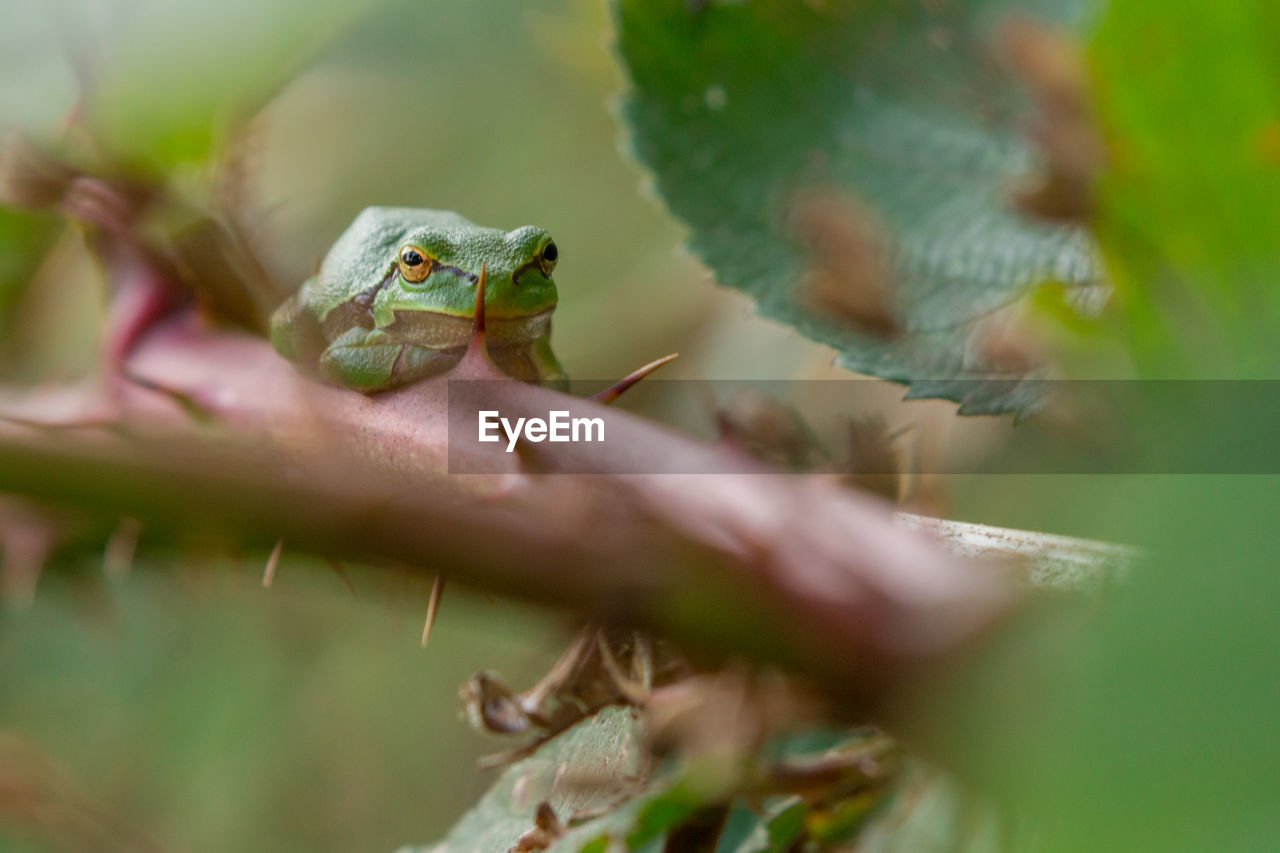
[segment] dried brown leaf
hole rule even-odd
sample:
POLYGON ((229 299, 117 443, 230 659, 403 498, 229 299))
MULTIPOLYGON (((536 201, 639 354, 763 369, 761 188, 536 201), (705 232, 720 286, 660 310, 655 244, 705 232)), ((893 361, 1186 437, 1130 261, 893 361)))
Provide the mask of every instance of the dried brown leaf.
POLYGON ((848 427, 848 453, 841 466, 842 479, 846 484, 862 490, 881 495, 896 503, 902 496, 905 474, 900 453, 893 443, 902 435, 902 430, 891 430, 882 416, 869 416, 851 420, 848 427))
POLYGON ((24 135, 14 132, 0 138, 0 203, 16 207, 36 209, 48 209, 56 207, 64 197, 72 180, 76 177, 76 172, 48 154, 24 135))
POLYGON ((795 409, 763 393, 749 389, 739 389, 716 413, 721 439, 766 463, 792 469, 803 469, 812 466, 821 454, 821 449, 808 425, 795 409))

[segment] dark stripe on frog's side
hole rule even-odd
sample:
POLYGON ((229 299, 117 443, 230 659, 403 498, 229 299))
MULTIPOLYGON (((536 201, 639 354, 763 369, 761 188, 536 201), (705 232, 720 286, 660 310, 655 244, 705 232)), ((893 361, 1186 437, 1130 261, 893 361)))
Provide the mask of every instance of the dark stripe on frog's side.
MULTIPOLYGON (((393 283, 399 274, 399 265, 394 263, 381 281, 333 308, 325 317, 323 326, 327 339, 333 340, 344 331, 354 326, 360 326, 366 328, 376 328, 376 323, 373 314, 373 306, 378 293, 393 283)), ((473 284, 478 283, 478 276, 458 267, 433 261, 432 274, 438 271, 451 273, 468 280, 473 284)))
POLYGON ((370 318, 372 321, 372 307, 377 293, 389 285, 395 278, 399 271, 397 264, 392 264, 391 268, 387 274, 379 283, 353 296, 349 302, 364 309, 370 313, 370 318))
POLYGON ((478 274, 474 274, 455 266, 440 263, 437 261, 433 261, 432 273, 438 270, 447 271, 466 278, 473 284, 477 284, 479 279, 478 274))
POLYGON ((375 328, 376 324, 372 312, 372 307, 377 293, 389 285, 398 274, 398 265, 393 265, 389 271, 380 282, 335 306, 325 315, 322 325, 325 336, 329 341, 335 340, 344 332, 353 327, 375 328))

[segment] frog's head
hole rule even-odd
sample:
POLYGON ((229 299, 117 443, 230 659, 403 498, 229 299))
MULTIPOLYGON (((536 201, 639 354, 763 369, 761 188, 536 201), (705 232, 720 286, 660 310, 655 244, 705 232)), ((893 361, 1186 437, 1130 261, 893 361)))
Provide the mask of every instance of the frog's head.
POLYGON ((481 227, 452 212, 405 208, 371 207, 362 212, 332 247, 316 276, 308 283, 308 302, 330 339, 355 325, 384 329, 393 339, 438 350, 464 346, 469 338, 480 270, 486 269, 485 302, 490 344, 523 344, 547 334, 558 294, 552 276, 559 252, 547 232, 529 225, 510 231, 481 227))
POLYGON ((486 272, 485 316, 499 322, 548 315, 557 303, 557 289, 552 277, 560 251, 547 232, 531 225, 508 231, 478 226, 452 212, 374 208, 362 214, 367 227, 362 229, 369 261, 380 273, 370 304, 379 327, 417 312, 470 319, 474 312, 476 287, 482 267, 486 272))

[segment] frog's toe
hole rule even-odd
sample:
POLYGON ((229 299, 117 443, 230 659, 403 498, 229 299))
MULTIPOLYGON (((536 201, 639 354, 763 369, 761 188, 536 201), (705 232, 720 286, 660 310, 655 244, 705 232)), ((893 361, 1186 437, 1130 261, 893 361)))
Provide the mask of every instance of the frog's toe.
POLYGON ((322 354, 319 363, 319 373, 325 381, 367 393, 382 390, 389 386, 396 360, 400 353, 401 346, 383 345, 379 346, 351 346, 331 347, 322 354))

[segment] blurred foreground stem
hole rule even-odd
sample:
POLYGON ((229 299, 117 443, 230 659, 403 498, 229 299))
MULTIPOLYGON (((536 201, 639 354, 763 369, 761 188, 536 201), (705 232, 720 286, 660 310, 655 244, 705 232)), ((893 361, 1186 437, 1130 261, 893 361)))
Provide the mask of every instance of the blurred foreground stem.
MULTIPOLYGON (((153 332, 127 362, 128 373, 144 380, 107 397, 106 418, 58 427, 33 425, 59 413, 91 411, 101 396, 51 392, 10 399, 0 426, 0 490, 144 521, 144 540, 260 547, 264 554, 283 538, 289 550, 450 575, 470 584, 658 632, 696 653, 745 654, 805 672, 852 714, 867 714, 900 684, 969 652, 1025 600, 1025 588, 1002 561, 963 559, 956 554, 1017 556, 1017 572, 1041 573, 1043 581, 1068 585, 1116 570, 1129 559, 1125 551, 1070 539, 899 516, 888 505, 821 479, 780 476, 745 458, 734 474, 636 475, 612 470, 605 459, 595 474, 546 476, 512 453, 510 472, 495 476, 447 475, 446 378, 434 379, 372 398, 316 383, 298 374, 262 340, 182 319, 153 332)), ((610 412, 611 429, 620 429, 633 451, 698 462, 722 451, 622 412, 610 412)), ((567 409, 575 416, 600 414, 599 404, 516 382, 493 382, 494 407, 567 409)), ((557 454, 577 452, 570 443, 538 463, 554 470, 557 454)))

